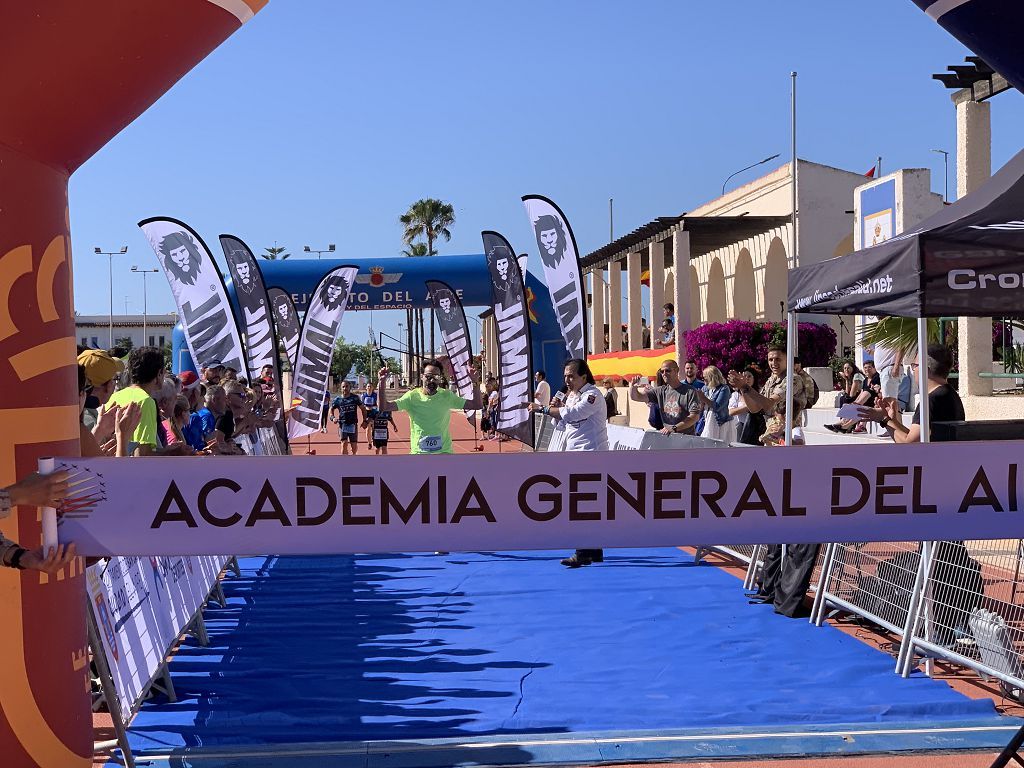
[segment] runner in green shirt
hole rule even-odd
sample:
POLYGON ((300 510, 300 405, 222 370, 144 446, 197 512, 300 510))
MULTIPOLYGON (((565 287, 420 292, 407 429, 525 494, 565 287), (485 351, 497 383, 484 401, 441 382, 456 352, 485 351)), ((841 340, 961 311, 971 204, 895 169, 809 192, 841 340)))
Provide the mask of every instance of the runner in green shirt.
MULTIPOLYGON (((468 401, 451 390, 440 388, 442 377, 442 366, 437 360, 427 359, 420 365, 421 386, 406 393, 395 402, 388 401, 386 393, 387 377, 390 372, 386 367, 379 370, 378 397, 378 409, 382 411, 402 410, 408 414, 411 427, 411 454, 453 454, 450 430, 451 409, 478 409, 482 406, 478 388, 474 387, 474 397, 468 401)), ((476 369, 470 367, 470 375, 475 380, 476 369)))

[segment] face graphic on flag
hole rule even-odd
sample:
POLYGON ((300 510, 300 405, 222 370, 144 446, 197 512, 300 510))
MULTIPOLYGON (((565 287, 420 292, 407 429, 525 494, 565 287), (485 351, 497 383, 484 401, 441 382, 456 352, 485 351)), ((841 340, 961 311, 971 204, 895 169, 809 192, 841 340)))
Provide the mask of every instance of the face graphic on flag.
POLYGON ((273 299, 274 308, 278 322, 289 323, 291 309, 290 303, 285 296, 279 296, 273 299))
POLYGON ((348 296, 349 286, 344 277, 336 276, 325 281, 321 288, 318 298, 323 307, 328 310, 333 310, 340 306, 348 296))
MULTIPOLYGON (((509 292, 514 280, 510 273, 515 260, 511 251, 505 245, 495 245, 488 251, 487 256, 491 270, 492 281, 497 295, 504 298, 509 292)), ((517 302, 521 297, 517 294, 509 297, 517 302)))
POLYGON ((545 267, 556 267, 564 258, 567 248, 567 238, 559 220, 554 215, 541 215, 534 224, 534 227, 540 255, 545 267))
POLYGON ((444 321, 449 322, 454 321, 457 304, 451 291, 445 288, 435 289, 435 294, 438 304, 438 308, 444 321))
POLYGON ((186 285, 194 285, 199 273, 201 257, 197 246, 193 238, 185 231, 168 233, 161 241, 158 249, 168 276, 186 285))
POLYGON ((241 291, 248 294, 252 293, 256 286, 252 276, 249 264, 243 261, 237 261, 233 263, 234 277, 234 283, 236 290, 241 291))

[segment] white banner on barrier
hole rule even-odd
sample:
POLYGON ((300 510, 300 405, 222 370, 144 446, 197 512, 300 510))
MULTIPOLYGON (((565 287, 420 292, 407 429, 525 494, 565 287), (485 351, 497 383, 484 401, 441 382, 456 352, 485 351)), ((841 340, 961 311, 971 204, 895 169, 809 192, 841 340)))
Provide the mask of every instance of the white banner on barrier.
POLYGON ((221 556, 189 556, 185 557, 115 557, 87 568, 87 585, 89 601, 117 695, 117 703, 123 720, 127 722, 136 703, 161 667, 169 649, 205 601, 227 559, 221 556))
POLYGON ((611 450, 640 450, 646 433, 645 430, 635 428, 622 425, 608 425, 607 429, 609 448, 611 450))
POLYGON ((141 463, 108 458, 73 460, 79 471, 103 473, 106 488, 93 506, 61 520, 60 539, 75 542, 83 555, 190 552, 272 552, 276 554, 668 546, 723 540, 740 544, 789 542, 864 541, 1024 537, 1021 500, 1024 496, 1023 443, 1007 441, 916 445, 824 446, 790 449, 580 452, 390 457, 386 463, 372 457, 282 457, 275 460, 236 458, 196 462, 185 475, 174 458, 153 458, 141 463))
POLYGON ((130 716, 132 708, 163 663, 170 640, 166 636, 169 619, 166 612, 167 597, 154 587, 149 563, 156 558, 117 557, 105 564, 101 563, 87 568, 87 581, 90 607, 94 616, 117 695, 117 705, 125 722, 130 716))

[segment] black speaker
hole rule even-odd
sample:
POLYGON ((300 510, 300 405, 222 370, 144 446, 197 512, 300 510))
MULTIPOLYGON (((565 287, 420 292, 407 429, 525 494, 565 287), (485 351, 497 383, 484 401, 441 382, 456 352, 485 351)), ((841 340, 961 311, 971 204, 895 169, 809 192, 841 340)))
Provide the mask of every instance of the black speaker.
POLYGON ((1024 440, 1024 420, 1008 420, 933 422, 931 426, 931 437, 933 442, 966 441, 1024 440))

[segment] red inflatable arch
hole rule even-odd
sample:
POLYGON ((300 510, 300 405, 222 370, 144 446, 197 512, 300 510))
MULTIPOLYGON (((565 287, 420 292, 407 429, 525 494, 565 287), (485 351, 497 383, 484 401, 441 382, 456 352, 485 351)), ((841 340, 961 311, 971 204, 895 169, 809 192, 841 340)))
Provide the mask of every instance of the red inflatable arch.
MULTIPOLYGON (((74 325, 67 186, 71 174, 264 5, 267 0, 19 0, 0 7, 0 394, 0 488, 33 470, 41 455, 76 455, 79 450, 74 325)), ((92 743, 84 605, 84 574, 80 560, 53 579, 31 572, 0 569, 0 603, 5 617, 0 637, 0 753, 4 766, 62 768, 91 765, 92 743)), ((0 525, 4 534, 28 546, 39 546, 41 532, 35 509, 20 509, 0 525)))

